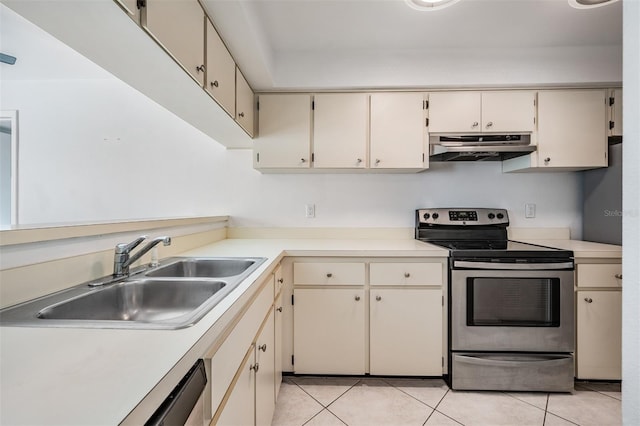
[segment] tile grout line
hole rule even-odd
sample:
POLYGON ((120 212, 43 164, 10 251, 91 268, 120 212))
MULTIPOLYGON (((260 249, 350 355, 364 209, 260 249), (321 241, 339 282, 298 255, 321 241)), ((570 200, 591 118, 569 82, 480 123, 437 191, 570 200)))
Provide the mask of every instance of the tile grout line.
POLYGON ((517 397, 506 392, 501 392, 501 393, 517 400, 518 401, 526 404, 546 412, 546 407, 548 403, 549 395, 549 393, 547 393, 546 398, 545 408, 541 408, 533 404, 518 398, 517 397))
POLYGON ((434 409, 434 412, 437 412, 442 415, 463 426, 464 426, 464 424, 457 420, 442 412, 438 410, 437 409, 446 396, 451 392, 451 388, 448 388, 445 393, 440 400, 439 400, 434 409))
POLYGON ((548 406, 550 397, 549 393, 547 393, 545 404, 544 414, 543 421, 543 426, 545 426, 547 417, 548 410, 548 406))

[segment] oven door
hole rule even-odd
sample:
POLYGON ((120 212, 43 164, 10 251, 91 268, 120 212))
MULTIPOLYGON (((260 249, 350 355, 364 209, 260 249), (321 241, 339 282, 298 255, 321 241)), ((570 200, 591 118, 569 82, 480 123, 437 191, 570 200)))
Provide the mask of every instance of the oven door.
POLYGON ((572 262, 553 264, 497 264, 454 260, 451 275, 451 351, 496 351, 569 353, 574 351, 574 323, 573 266, 572 262), (492 268, 488 269, 474 269, 470 268, 492 268))

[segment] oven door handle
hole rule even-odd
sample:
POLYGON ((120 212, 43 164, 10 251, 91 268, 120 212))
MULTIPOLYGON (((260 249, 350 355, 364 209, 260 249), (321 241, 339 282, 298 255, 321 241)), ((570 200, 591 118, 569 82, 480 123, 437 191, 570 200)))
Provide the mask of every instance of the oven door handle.
POLYGON ((497 359, 487 358, 469 355, 456 355, 456 358, 461 362, 474 365, 487 366, 495 366, 518 367, 529 365, 533 362, 540 363, 550 366, 565 364, 570 356, 566 355, 566 356, 561 355, 557 356, 550 355, 544 356, 542 355, 534 357, 529 357, 525 360, 522 360, 522 357, 514 357, 511 359, 497 359))
POLYGON ((453 267, 493 270, 555 270, 574 269, 574 262, 546 263, 502 263, 486 262, 464 261, 455 260, 453 263, 453 267))

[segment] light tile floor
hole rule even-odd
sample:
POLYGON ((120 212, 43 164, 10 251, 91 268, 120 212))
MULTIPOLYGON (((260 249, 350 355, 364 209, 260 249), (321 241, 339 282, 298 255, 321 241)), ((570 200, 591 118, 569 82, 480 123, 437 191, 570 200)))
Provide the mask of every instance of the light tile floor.
POLYGON ((577 382, 574 392, 565 394, 549 393, 451 391, 441 379, 408 379, 345 377, 304 377, 285 376, 277 403, 272 426, 326 425, 373 426, 425 425, 432 426, 514 425, 558 426, 581 425, 613 426, 621 424, 621 399, 620 384, 577 382))

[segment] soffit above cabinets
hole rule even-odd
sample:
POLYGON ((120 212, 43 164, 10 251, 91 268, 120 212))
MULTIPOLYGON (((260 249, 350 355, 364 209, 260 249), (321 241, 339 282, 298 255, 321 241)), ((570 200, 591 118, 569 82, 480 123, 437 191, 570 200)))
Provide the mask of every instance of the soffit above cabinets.
POLYGON ((621 81, 622 1, 587 11, 574 9, 564 0, 462 0, 440 11, 420 12, 412 9, 402 0, 343 0, 339 1, 289 0, 201 0, 255 91, 417 87, 500 86, 545 85, 579 83, 589 84, 621 81))

